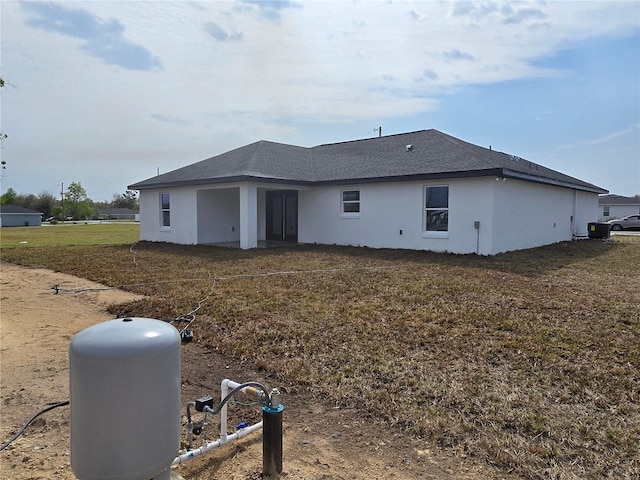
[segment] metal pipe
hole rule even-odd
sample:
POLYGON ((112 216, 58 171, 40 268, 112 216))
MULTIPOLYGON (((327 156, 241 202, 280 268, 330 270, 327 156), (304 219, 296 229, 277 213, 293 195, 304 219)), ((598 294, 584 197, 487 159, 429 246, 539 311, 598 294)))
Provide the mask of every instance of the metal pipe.
MULTIPOLYGON (((263 386, 258 387, 254 385, 260 385, 256 382, 249 382, 253 384, 253 385, 248 385, 240 390, 244 393, 254 395, 260 399, 265 401, 265 395, 267 395, 269 391, 262 390, 263 386)), ((221 390, 228 392, 229 389, 234 389, 244 384, 243 383, 239 383, 229 379, 224 379, 221 383, 221 390)), ((227 394, 223 393, 220 398, 225 398, 227 394)))
POLYGON ((187 422, 187 433, 188 447, 190 451, 193 446, 193 423, 190 408, 195 406, 195 402, 190 402, 186 404, 187 422))
MULTIPOLYGON (((278 406, 263 406, 263 479, 271 478, 275 479, 280 478, 282 471, 282 414, 284 407, 278 402, 278 406)), ((277 393, 278 398, 280 393, 277 393)))

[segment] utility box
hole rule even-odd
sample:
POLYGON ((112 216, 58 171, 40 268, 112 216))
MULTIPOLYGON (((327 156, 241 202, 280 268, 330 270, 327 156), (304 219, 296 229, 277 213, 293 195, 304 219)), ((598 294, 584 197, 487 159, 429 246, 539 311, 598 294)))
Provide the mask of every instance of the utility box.
POLYGON ((603 222, 593 222, 588 224, 588 237, 591 239, 604 239, 610 237, 610 224, 603 222))

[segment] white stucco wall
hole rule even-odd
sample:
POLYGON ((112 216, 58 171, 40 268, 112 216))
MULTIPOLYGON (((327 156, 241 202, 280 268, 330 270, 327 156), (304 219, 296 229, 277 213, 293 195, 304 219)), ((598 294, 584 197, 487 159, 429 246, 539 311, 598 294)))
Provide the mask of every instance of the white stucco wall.
POLYGON ((139 199, 140 211, 140 240, 155 241, 185 244, 196 244, 198 239, 197 234, 196 217, 197 213, 196 190, 188 187, 181 187, 177 188, 141 190, 139 199), (162 193, 170 193, 170 208, 171 226, 167 228, 161 228, 160 197, 162 193))
POLYGON ((231 188, 203 189, 197 191, 197 201, 198 243, 202 244, 212 243, 235 242, 240 241, 240 228, 239 217, 240 213, 239 196, 239 190, 236 186, 231 188))
POLYGON ((574 217, 575 218, 573 230, 576 238, 583 238, 588 236, 588 223, 598 221, 598 194, 580 191, 575 191, 575 203, 576 207, 574 217))
MULTIPOLYGON (((492 254, 570 240, 575 236, 587 236, 587 222, 597 221, 599 197, 595 194, 511 179, 497 180, 493 177, 421 181, 298 188, 298 239, 300 243, 313 243, 424 250, 442 252, 492 254), (424 196, 425 186, 447 185, 449 189, 449 232, 424 232, 424 196), (341 215, 341 194, 342 190, 360 190, 360 213, 356 215, 341 215)), ((241 241, 241 184, 219 184, 206 187, 144 190, 140 194, 141 239, 185 244, 235 242, 241 241), (160 196, 163 192, 171 194, 171 228, 160 228, 160 196)), ((296 186, 250 183, 242 187, 256 190, 250 196, 256 204, 257 216, 251 230, 258 240, 265 239, 265 192, 269 189, 296 189, 296 186)))
POLYGON ((587 235, 587 224, 597 219, 597 194, 577 191, 570 189, 511 179, 495 183, 495 212, 493 228, 494 239, 491 254, 540 246, 574 239, 574 235, 581 236, 587 235))
POLYGON ((575 235, 587 236, 587 224, 597 219, 597 194, 510 179, 504 180, 486 177, 443 181, 350 185, 315 188, 299 194, 299 242, 304 243, 319 243, 387 248, 400 248, 458 253, 476 253, 487 255, 572 240, 575 235), (437 185, 449 185, 449 231, 445 234, 424 232, 424 187, 437 185), (341 216, 341 190, 360 190, 360 215, 341 216), (479 221, 479 229, 475 228, 475 221, 479 221))
MULTIPOLYGON (((139 197, 140 211, 140 240, 157 241, 183 244, 239 242, 241 233, 240 210, 240 183, 215 184, 194 188, 185 187, 165 189, 142 190, 139 197), (169 193, 171 205, 171 229, 161 229, 160 200, 161 193, 169 193)), ((265 202, 265 190, 270 189, 291 189, 295 187, 247 182, 244 187, 256 189, 257 205, 257 225, 254 230, 258 240, 264 240, 266 235, 265 202)))
POLYGON ((483 253, 490 248, 490 237, 484 233, 490 222, 492 201, 491 192, 486 189, 487 179, 456 179, 446 181, 408 182, 318 187, 299 193, 299 242, 304 243, 318 243, 361 246, 377 248, 398 248, 465 253, 476 252, 479 239, 479 252, 483 253), (424 187, 428 186, 449 185, 449 232, 424 233, 424 187), (355 216, 341 215, 341 194, 342 190, 360 190, 360 214, 355 216), (481 228, 478 232, 474 227, 475 220, 480 221, 481 228))
POLYGON ((614 219, 619 219, 629 215, 640 214, 640 205, 610 205, 609 208, 609 215, 607 216, 604 215, 604 207, 599 205, 599 214, 598 221, 606 221, 614 219))

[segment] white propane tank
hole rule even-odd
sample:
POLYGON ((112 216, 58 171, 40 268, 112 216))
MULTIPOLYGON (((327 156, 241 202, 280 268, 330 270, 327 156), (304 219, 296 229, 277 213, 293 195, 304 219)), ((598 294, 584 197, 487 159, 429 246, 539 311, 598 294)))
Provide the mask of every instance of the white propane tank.
POLYGON ((71 464, 74 474, 81 480, 148 480, 160 475, 168 477, 168 471, 180 447, 180 417, 181 387, 180 334, 171 324, 158 320, 134 317, 117 319, 91 326, 76 334, 69 347, 70 377, 71 464))

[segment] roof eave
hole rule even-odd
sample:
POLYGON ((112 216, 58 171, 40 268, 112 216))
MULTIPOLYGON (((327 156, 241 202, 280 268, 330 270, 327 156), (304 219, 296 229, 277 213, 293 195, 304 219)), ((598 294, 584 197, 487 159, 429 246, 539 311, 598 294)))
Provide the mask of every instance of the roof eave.
POLYGON ((369 177, 342 179, 325 180, 313 182, 313 185, 338 185, 357 184, 380 183, 397 182, 423 180, 428 180, 454 178, 465 178, 485 176, 495 176, 500 174, 501 169, 487 169, 485 170, 459 171, 401 175, 389 176, 369 177))
POLYGON ((318 186, 381 183, 423 180, 429 180, 453 178, 465 178, 494 176, 499 177, 510 178, 568 188, 601 194, 609 191, 593 185, 585 185, 532 175, 530 175, 504 168, 493 168, 489 169, 402 175, 371 177, 336 179, 315 181, 269 177, 254 175, 240 175, 225 177, 144 184, 140 183, 129 185, 128 190, 144 190, 193 186, 197 186, 251 181, 256 182, 279 184, 293 184, 307 186, 318 186))
POLYGON ((533 182, 574 189, 599 194, 608 193, 608 190, 602 188, 594 185, 586 184, 582 184, 559 180, 545 177, 527 174, 508 169, 503 169, 503 177, 516 179, 533 182))
POLYGON ((256 175, 237 175, 235 176, 177 181, 160 182, 149 184, 140 183, 129 185, 127 189, 134 190, 142 190, 170 188, 189 186, 197 186, 217 184, 240 182, 255 181, 264 183, 287 184, 310 185, 315 183, 311 181, 260 176, 256 175))
POLYGON ((36 215, 41 216, 45 214, 42 212, 0 212, 1 215, 18 215, 22 216, 27 215, 36 215))

